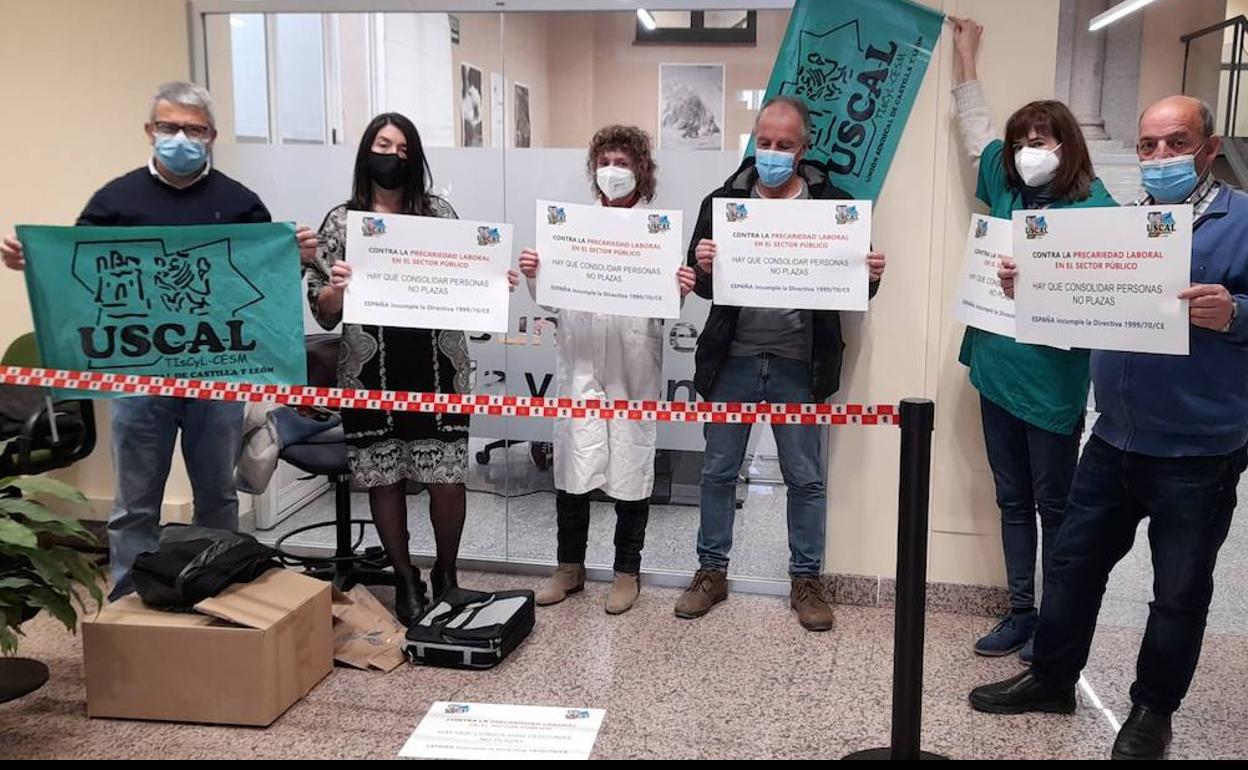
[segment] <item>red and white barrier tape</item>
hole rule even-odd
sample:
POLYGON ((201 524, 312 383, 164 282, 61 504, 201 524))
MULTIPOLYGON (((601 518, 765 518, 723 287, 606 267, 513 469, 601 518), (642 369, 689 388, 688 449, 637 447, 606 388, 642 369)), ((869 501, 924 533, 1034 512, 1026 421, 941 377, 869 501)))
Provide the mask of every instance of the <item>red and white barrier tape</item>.
POLYGON ((0 366, 0 383, 84 391, 249 402, 274 402, 295 406, 463 414, 486 416, 563 418, 669 422, 814 424, 823 425, 900 425, 899 409, 893 405, 649 401, 590 400, 502 395, 402 392, 226 382, 151 376, 0 366))

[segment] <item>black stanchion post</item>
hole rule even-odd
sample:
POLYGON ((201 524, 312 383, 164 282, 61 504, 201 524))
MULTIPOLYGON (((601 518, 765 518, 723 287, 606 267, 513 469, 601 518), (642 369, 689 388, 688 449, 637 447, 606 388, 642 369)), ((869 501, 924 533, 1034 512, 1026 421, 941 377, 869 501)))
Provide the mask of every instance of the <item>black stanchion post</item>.
POLYGON ((906 399, 900 404, 901 432, 897 561, 895 603, 894 667, 891 746, 852 753, 846 759, 928 760, 945 758, 920 750, 923 659, 931 457, 931 439, 934 422, 934 402, 926 399, 906 399))

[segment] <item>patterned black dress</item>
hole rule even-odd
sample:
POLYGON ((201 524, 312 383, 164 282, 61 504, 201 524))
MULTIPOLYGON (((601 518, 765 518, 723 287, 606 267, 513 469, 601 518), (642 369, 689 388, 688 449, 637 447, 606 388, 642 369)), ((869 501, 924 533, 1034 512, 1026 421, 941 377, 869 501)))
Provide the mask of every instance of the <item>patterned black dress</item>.
MULTIPOLYGON (((423 483, 464 483, 467 469, 469 416, 465 415, 435 414, 344 409, 342 414, 352 475, 356 486, 377 487, 408 481, 423 483)), ((344 324, 338 364, 339 387, 422 392, 471 393, 471 367, 465 334, 461 331, 344 324)), ((305 268, 311 311, 323 328, 331 329, 341 321, 341 315, 325 316, 319 309, 315 298, 329 281, 331 265, 345 255, 347 208, 344 204, 329 211, 319 233, 319 244, 315 263, 305 268)), ((433 197, 434 216, 453 218, 457 217, 449 202, 433 197)))

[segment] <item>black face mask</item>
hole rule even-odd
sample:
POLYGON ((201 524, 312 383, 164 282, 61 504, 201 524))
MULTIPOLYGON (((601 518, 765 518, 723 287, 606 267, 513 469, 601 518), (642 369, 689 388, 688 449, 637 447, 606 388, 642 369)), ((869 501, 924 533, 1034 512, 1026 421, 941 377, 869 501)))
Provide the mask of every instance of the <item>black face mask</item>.
POLYGON ((385 154, 370 152, 368 160, 368 169, 370 177, 374 183, 386 190, 394 190, 402 187, 404 182, 408 175, 407 162, 398 155, 391 153, 385 154))

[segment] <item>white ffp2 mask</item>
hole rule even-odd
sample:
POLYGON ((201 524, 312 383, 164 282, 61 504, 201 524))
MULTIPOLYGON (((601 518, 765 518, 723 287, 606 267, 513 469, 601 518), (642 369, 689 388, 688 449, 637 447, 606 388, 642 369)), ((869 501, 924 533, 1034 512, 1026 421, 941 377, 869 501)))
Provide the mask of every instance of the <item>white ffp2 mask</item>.
POLYGON ((597 169, 596 174, 596 182, 599 189, 610 202, 625 198, 633 193, 636 188, 636 179, 632 170, 616 166, 604 166, 597 169))
POLYGON ((1060 164, 1060 158, 1057 152, 1061 145, 1060 144, 1051 150, 1042 148, 1023 147, 1018 149, 1015 154, 1015 166, 1024 184, 1029 187, 1041 187, 1052 181, 1055 177, 1060 164))

